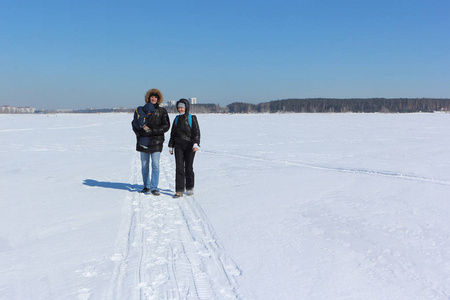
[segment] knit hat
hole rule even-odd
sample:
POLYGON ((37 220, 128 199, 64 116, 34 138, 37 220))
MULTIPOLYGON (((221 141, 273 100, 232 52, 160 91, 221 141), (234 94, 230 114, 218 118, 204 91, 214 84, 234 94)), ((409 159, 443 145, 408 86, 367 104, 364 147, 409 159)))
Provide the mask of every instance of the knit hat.
POLYGON ((181 107, 186 108, 186 106, 183 102, 179 102, 177 105, 177 109, 181 107))

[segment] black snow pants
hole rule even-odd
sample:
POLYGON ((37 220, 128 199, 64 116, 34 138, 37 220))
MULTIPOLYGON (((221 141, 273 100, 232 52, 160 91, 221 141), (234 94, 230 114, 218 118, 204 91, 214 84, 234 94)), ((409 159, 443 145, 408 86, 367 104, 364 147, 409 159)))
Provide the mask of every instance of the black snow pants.
POLYGON ((176 192, 184 192, 186 187, 187 190, 194 188, 194 176, 193 165, 195 154, 192 149, 193 144, 189 143, 187 145, 179 146, 175 146, 174 150, 176 165, 176 179, 175 177, 176 192))

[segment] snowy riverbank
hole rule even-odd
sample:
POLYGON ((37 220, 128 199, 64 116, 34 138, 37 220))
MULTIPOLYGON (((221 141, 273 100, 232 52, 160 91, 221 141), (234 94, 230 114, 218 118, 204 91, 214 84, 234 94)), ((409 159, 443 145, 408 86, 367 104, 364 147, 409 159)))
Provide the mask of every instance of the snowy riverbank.
POLYGON ((172 198, 174 183, 174 161, 165 146, 161 160, 160 198, 136 193, 141 187, 140 164, 131 127, 131 114, 62 114, 58 115, 0 115, 0 173, 0 299, 331 299, 450 299, 450 162, 450 114, 297 114, 247 115, 198 115, 202 136, 201 149, 195 159, 196 184, 195 195, 177 200, 172 198))

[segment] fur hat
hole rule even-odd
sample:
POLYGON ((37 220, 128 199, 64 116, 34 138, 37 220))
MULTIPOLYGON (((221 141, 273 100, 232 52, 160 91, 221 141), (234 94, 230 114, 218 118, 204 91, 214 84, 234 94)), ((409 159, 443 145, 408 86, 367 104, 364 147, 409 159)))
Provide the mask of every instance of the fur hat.
POLYGON ((150 97, 154 95, 155 96, 158 98, 157 104, 160 105, 163 101, 163 96, 160 90, 154 88, 149 90, 148 90, 145 96, 145 103, 149 103, 150 101, 150 97))

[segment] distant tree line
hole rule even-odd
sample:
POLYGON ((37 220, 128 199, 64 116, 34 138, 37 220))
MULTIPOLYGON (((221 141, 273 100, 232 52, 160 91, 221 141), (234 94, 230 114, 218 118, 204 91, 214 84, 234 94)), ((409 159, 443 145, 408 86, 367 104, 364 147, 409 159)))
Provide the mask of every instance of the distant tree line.
POLYGON ((288 99, 266 102, 258 104, 253 104, 238 102, 227 105, 229 113, 266 113, 289 112, 318 113, 335 113, 339 112, 372 113, 376 112, 391 113, 433 112, 438 111, 450 112, 450 99, 416 98, 418 99, 403 98, 385 99, 387 98, 339 99, 315 98, 309 99, 288 99))
MULTIPOLYGON (((344 99, 322 98, 310 98, 308 99, 288 99, 265 102, 258 104, 254 104, 239 102, 235 102, 223 107, 218 104, 191 104, 190 108, 190 112, 195 114, 199 113, 274 113, 283 112, 306 113, 343 113, 347 112, 362 113, 372 113, 376 112, 389 113, 435 112, 437 111, 450 112, 450 99, 416 98, 364 98, 344 99)), ((83 109, 70 109, 40 110, 29 107, 18 109, 5 105, 0 108, 0 113, 112 113, 125 112, 130 113, 134 112, 135 108, 113 108, 95 109, 91 108, 83 109)), ((177 113, 175 105, 167 105, 165 107, 169 113, 177 113)))

